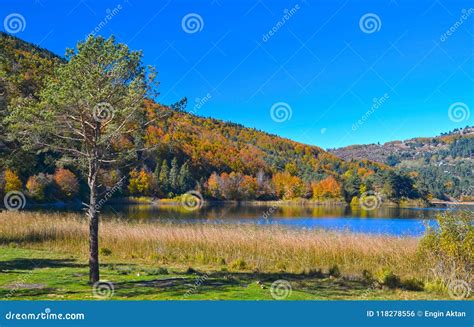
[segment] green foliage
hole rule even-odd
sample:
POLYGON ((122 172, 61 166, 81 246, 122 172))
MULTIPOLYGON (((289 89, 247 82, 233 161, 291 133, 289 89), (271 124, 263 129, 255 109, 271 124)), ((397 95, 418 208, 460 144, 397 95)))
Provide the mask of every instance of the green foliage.
POLYGON ((451 144, 449 150, 450 155, 454 158, 459 157, 468 158, 472 158, 474 155, 474 138, 470 137, 472 138, 460 138, 455 140, 451 144))
POLYGON ((191 174, 190 172, 188 163, 186 161, 181 167, 179 171, 178 182, 178 189, 179 193, 184 193, 193 188, 194 187, 191 174))
POLYGON ((179 170, 178 163, 176 158, 173 158, 172 162, 171 160, 171 168, 169 172, 169 185, 170 189, 172 192, 176 192, 179 189, 178 184, 178 176, 179 170))
POLYGON ((441 278, 447 280, 454 278, 465 279, 470 278, 472 266, 474 259, 474 227, 473 223, 474 213, 471 211, 463 211, 459 210, 437 215, 438 227, 428 227, 426 232, 420 242, 419 253, 421 260, 432 265, 431 269, 435 273, 435 277, 441 278))
POLYGON ((346 201, 350 202, 353 198, 358 196, 359 194, 360 187, 361 183, 360 177, 356 175, 351 175, 350 177, 344 180, 343 186, 344 188, 346 201))
POLYGON ((168 162, 164 159, 161 165, 161 169, 158 182, 158 187, 160 191, 160 193, 165 195, 166 193, 167 195, 170 190, 169 173, 169 169, 168 162))
POLYGON ((394 200, 398 200, 402 198, 413 198, 417 197, 417 195, 414 188, 413 181, 410 177, 393 171, 389 171, 385 176, 385 180, 383 188, 384 192, 390 199, 394 200))

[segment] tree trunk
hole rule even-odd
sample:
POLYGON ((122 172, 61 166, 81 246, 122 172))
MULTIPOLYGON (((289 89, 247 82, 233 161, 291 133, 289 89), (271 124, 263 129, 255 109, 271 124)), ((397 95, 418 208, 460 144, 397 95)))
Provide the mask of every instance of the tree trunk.
POLYGON ((97 176, 97 164, 91 164, 89 168, 88 185, 89 185, 90 193, 89 207, 87 213, 88 218, 89 216, 89 282, 92 284, 100 280, 99 267, 99 252, 98 250, 99 246, 99 242, 98 238, 99 234, 99 212, 96 207, 97 203, 97 188, 96 184, 97 176))

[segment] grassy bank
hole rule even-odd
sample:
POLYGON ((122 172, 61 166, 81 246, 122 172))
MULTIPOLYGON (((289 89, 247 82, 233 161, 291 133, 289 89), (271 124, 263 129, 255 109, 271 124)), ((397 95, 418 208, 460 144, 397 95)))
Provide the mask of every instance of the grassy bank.
MULTIPOLYGON (((306 231, 273 227, 262 227, 247 225, 183 225, 134 223, 121 221, 107 221, 101 223, 100 230, 101 255, 122 260, 135 260, 146 263, 197 265, 247 271, 284 272, 297 273, 320 269, 324 270, 336 265, 345 274, 360 274, 365 270, 374 270, 374 268, 388 268, 405 277, 423 277, 423 272, 416 257, 417 239, 344 233, 332 233, 320 231, 306 231)), ((76 214, 63 214, 19 213, 4 212, 0 214, 0 242, 4 244, 14 244, 75 254, 83 258, 87 258, 88 225, 84 217, 76 214)))
POLYGON ((0 247, 0 298, 10 300, 71 300, 75 299, 88 300, 106 299, 119 300, 272 300, 271 286, 274 281, 283 279, 289 282, 292 290, 285 299, 290 300, 345 299, 361 300, 374 299, 442 299, 447 297, 441 294, 407 290, 399 288, 391 289, 375 288, 363 281, 343 277, 336 278, 325 275, 315 275, 280 273, 230 272, 206 270, 193 271, 179 267, 140 264, 135 261, 119 262, 108 257, 104 258, 101 267, 102 279, 113 283, 113 291, 106 291, 100 296, 87 284, 88 268, 83 259, 78 259, 72 255, 46 250, 37 250, 9 247, 0 247))
MULTIPOLYGON (((427 268, 417 255, 418 239, 343 233, 295 230, 275 227, 207 225, 182 225, 134 223, 119 221, 103 221, 100 227, 100 247, 103 279, 113 281, 118 298, 151 299, 180 299, 204 275, 207 279, 191 294, 190 299, 272 299, 268 289, 274 280, 284 279, 290 282, 293 290, 290 299, 344 298, 349 299, 377 298, 382 299, 447 298, 441 292, 430 293, 417 286, 418 282, 427 278, 427 268), (387 281, 400 280, 391 286, 387 281)), ((87 281, 87 244, 88 228, 86 218, 75 214, 55 214, 1 212, 0 217, 0 270, 9 274, 0 274, 0 296, 14 292, 9 298, 92 298, 87 281)))

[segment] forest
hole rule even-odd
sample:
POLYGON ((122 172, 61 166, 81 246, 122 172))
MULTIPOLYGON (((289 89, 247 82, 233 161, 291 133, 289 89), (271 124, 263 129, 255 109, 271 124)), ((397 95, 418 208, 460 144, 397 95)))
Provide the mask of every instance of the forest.
MULTIPOLYGON (((173 105, 159 104, 158 98, 145 98, 140 106, 147 123, 144 137, 137 141, 130 136, 115 140, 113 146, 116 159, 113 163, 102 165, 99 176, 99 189, 102 195, 124 179, 124 185, 113 197, 146 196, 157 198, 172 198, 192 190, 200 191, 204 198, 215 200, 287 200, 301 198, 325 201, 356 203, 358 198, 368 193, 378 193, 385 199, 397 203, 404 199, 426 199, 446 197, 444 190, 433 186, 439 179, 434 171, 399 169, 388 164, 363 159, 346 161, 316 146, 306 145, 237 124, 199 116, 186 111, 186 98, 173 105), (140 148, 145 144, 146 150, 140 148)), ((31 203, 83 200, 87 195, 86 178, 81 165, 60 153, 47 149, 24 150, 29 146, 20 139, 10 136, 11 121, 9 117, 12 108, 17 108, 27 102, 39 101, 45 90, 45 83, 55 70, 66 63, 66 59, 12 36, 2 33, 0 37, 0 191, 3 195, 13 191, 23 191, 31 203)), ((469 150, 463 140, 454 143, 451 152, 455 155, 469 150)), ((462 185, 451 183, 448 188, 458 189, 453 194, 460 198, 462 185)))

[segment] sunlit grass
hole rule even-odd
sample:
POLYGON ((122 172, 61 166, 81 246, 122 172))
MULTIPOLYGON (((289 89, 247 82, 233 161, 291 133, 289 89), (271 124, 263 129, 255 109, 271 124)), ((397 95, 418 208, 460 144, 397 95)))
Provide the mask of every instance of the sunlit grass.
MULTIPOLYGON (((155 223, 151 224, 120 221, 105 221, 100 224, 100 247, 102 256, 106 255, 108 259, 135 262, 206 266, 221 270, 301 273, 320 269, 327 270, 336 264, 344 275, 360 275, 364 270, 373 271, 383 268, 393 270, 398 276, 422 278, 427 274, 417 256, 418 238, 384 236, 291 229, 273 226, 188 224, 178 225, 155 223)), ((0 216, 0 243, 62 252, 71 254, 86 259, 88 248, 88 226, 86 218, 80 214, 60 213, 2 212, 0 216)))

